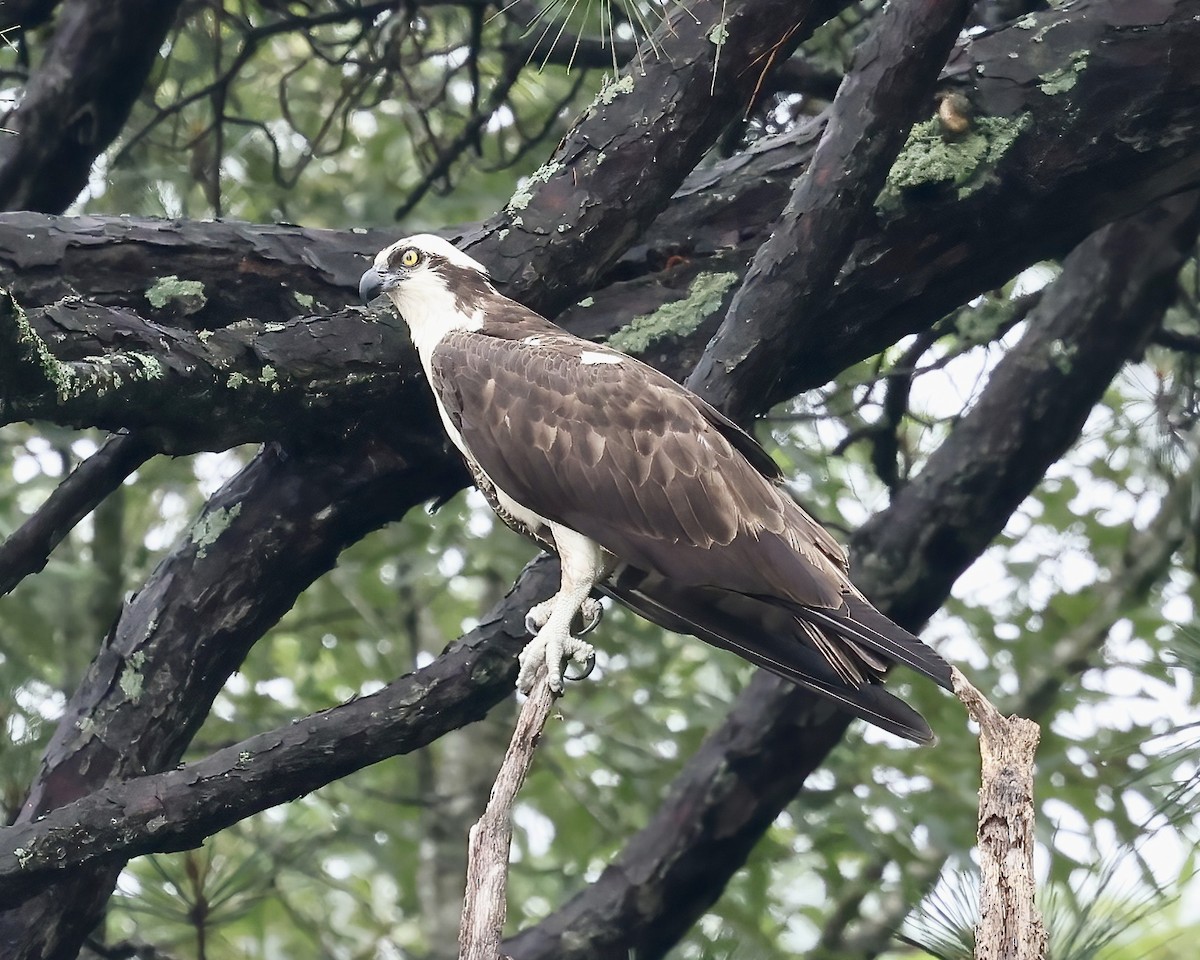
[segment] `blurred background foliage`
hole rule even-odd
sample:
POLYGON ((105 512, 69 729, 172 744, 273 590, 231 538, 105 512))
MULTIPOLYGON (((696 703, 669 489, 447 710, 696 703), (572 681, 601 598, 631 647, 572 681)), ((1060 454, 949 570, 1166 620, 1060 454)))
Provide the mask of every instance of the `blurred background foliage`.
MULTIPOLYGON (((1194 356, 1155 347, 1116 381, 1075 447, 1014 516, 1003 536, 963 578, 924 634, 1005 709, 1034 714, 1046 730, 1039 756, 1040 866, 1054 923, 1054 958, 1192 957, 1199 892, 1192 882, 1197 804, 1197 707, 1194 356), (1168 512, 1190 525, 1185 549, 1163 558, 1148 579, 1130 571, 1168 512)), ((600 88, 612 46, 627 43, 660 15, 658 2, 561 3, 539 22, 536 3, 499 17, 494 6, 372 5, 321 0, 204 0, 182 21, 126 132, 104 158, 74 212, 279 220, 342 228, 401 222, 414 230, 482 218, 501 206, 600 88), (562 24, 582 40, 571 57, 547 52, 562 24)), ((415 756, 385 762, 212 838, 200 851, 137 859, 124 873, 108 919, 107 941, 149 944, 149 955, 183 958, 452 957, 466 832, 487 793, 513 714, 503 709, 415 756)), ((974 741, 956 701, 931 686, 894 683, 927 717, 942 743, 919 750, 859 725, 776 824, 720 900, 674 952, 680 958, 963 956, 974 904, 971 874, 977 780, 974 741)), ((596 679, 570 690, 519 802, 509 915, 512 930, 543 917, 600 870, 654 809, 671 779, 751 674, 740 659, 661 632, 617 608, 606 618, 596 679)), ((531 551, 469 493, 430 516, 417 513, 353 546, 257 647, 217 700, 192 757, 366 692, 428 660, 504 592, 531 551)), ((927 457, 974 398, 1056 265, 1042 265, 808 396, 777 410, 759 429, 804 503, 845 540, 927 457), (909 390, 898 417, 888 391, 909 390)), ((11 818, 63 705, 128 591, 136 588, 214 490, 249 458, 250 450, 151 461, 61 544, 44 571, 0 601, 0 801, 11 818)), ((0 534, 9 534, 101 438, 44 425, 0 430, 0 534)), ((727 153, 822 106, 817 93, 773 91, 721 145, 727 153)), ((806 44, 806 61, 836 72, 875 5, 861 3, 806 44)), ((1168 324, 1184 338, 1198 334, 1195 265, 1185 271, 1168 324)), ((8 86, 39 56, 44 35, 30 30, 6 53, 8 86)))

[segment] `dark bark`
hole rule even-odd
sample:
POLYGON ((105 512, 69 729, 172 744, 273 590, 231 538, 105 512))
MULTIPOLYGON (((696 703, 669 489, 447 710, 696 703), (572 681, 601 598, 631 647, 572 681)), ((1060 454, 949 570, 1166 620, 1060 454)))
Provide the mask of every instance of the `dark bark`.
MULTIPOLYGON (((176 548, 126 610, 67 708, 22 815, 26 820, 82 796, 111 780, 173 767, 218 690, 249 648, 346 544, 436 493, 461 487, 461 465, 446 457, 428 415, 411 419, 424 434, 384 442, 366 437, 283 456, 269 449, 213 499, 187 541, 176 548)), ((509 262, 521 271, 512 284, 532 291, 541 277, 557 275, 556 248, 537 236, 538 225, 571 212, 580 222, 571 246, 581 261, 600 266, 621 251, 612 234, 653 217, 729 118, 719 115, 742 107, 752 82, 740 74, 725 97, 701 98, 690 91, 706 66, 711 70, 716 45, 695 25, 671 23, 656 38, 670 70, 653 85, 644 82, 589 111, 564 142, 563 170, 534 181, 519 204, 527 228, 499 230, 478 247, 497 250, 491 262, 509 262), (653 183, 632 198, 617 174, 631 174, 617 159, 624 151, 655 168, 653 183), (587 205, 561 211, 564 188, 608 209, 599 211, 587 205), (614 154, 603 174, 587 143, 605 144, 614 154), (674 108, 664 99, 664 88, 679 92, 674 108), (656 118, 633 128, 632 119, 656 118), (627 200, 618 216, 612 209, 627 200)), ((99 913, 118 866, 85 869, 0 918, 0 947, 6 957, 69 960, 99 913)), ((785 54, 795 39, 800 8, 783 0, 743 0, 739 4, 711 2, 694 7, 711 28, 723 12, 732 19, 722 51, 722 69, 748 65, 774 48, 785 54)), ((586 279, 575 270, 542 294, 548 302, 579 297, 586 279)))
MULTIPOLYGON (((914 630, 942 603, 964 565, 964 550, 955 552, 956 565, 930 562, 932 543, 970 544, 972 558, 981 553, 1044 473, 1074 442, 1085 418, 1121 366, 1149 338, 1171 300, 1178 269, 1190 254, 1197 230, 1196 198, 1106 228, 1087 241, 1065 264, 1060 298, 1047 296, 1040 316, 1031 317, 1028 333, 995 370, 979 402, 931 458, 926 469, 851 542, 855 581, 887 615, 914 630), (1100 292, 1072 303, 1069 294, 1098 284, 1100 292)), ((647 960, 662 955, 716 899, 769 825, 838 742, 850 720, 776 677, 760 672, 676 779, 664 804, 598 880, 541 923, 506 941, 506 951, 517 960, 605 958, 632 953, 647 960)))
MULTIPOLYGON (((393 314, 368 314, 362 307, 275 324, 247 320, 212 331, 175 328, 146 320, 122 308, 110 308, 72 299, 30 313, 29 321, 45 343, 56 344, 57 361, 40 381, 22 383, 11 372, 4 380, 11 388, 8 398, 0 397, 0 423, 40 419, 71 425, 136 430, 163 452, 176 455, 274 439, 305 446, 333 442, 351 433, 381 408, 432 410, 425 385, 417 379, 418 365, 402 325, 393 314)), ((0 360, 0 373, 14 364, 0 360)))
POLYGON ((124 434, 108 438, 96 452, 77 467, 56 488, 38 510, 0 545, 0 596, 6 594, 26 576, 42 570, 55 546, 90 512, 156 451, 152 445, 140 437, 124 434))
POLYGON ((41 25, 49 19, 55 7, 59 5, 60 0, 7 0, 0 8, 0 31, 18 28, 25 30, 41 25))
POLYGON ((38 69, 30 76, 20 105, 4 119, 4 126, 13 132, 0 138, 0 208, 58 212, 66 208, 84 187, 94 159, 117 137, 144 85, 182 0, 64 0, 49 44, 38 69))
POLYGON ((827 115, 824 133, 809 165, 767 239, 756 254, 718 332, 687 384, 735 420, 746 420, 761 409, 757 404, 795 358, 796 313, 815 313, 826 298, 853 245, 873 217, 875 201, 915 119, 928 115, 934 84, 970 9, 969 1, 903 2, 896 0, 879 15, 868 39, 860 46, 827 115), (753 349, 761 342, 771 342, 771 350, 753 349))
POLYGON ((0 831, 0 909, 27 900, 54 877, 118 853, 123 859, 146 853, 186 849, 199 845, 206 837, 258 811, 287 802, 382 759, 412 752, 451 731, 481 718, 498 702, 512 694, 518 668, 516 655, 528 639, 523 620, 525 611, 557 587, 558 562, 547 556, 529 568, 501 604, 429 666, 391 682, 384 689, 229 746, 204 759, 166 772, 112 783, 41 818, 0 831))
MULTIPOLYGON (((1158 24, 1161 5, 1140 6, 1134 26, 1127 8, 1108 0, 1039 15, 1028 29, 1015 26, 972 42, 956 53, 954 75, 967 79, 971 98, 1027 119, 1009 149, 981 163, 964 185, 934 180, 887 192, 886 208, 864 231, 830 301, 803 318, 797 356, 760 408, 829 379, 840 369, 931 323, 973 296, 999 285, 1030 263, 1064 254, 1098 225, 1200 181, 1200 21, 1200 2, 1180 0, 1158 24), (1038 78, 1069 69, 1084 42, 1097 45, 1070 87, 1048 95, 1038 78), (1034 59, 1042 73, 1009 79, 1024 61, 1034 59)), ((284 322, 321 307, 333 309, 352 303, 365 258, 394 237, 389 233, 354 234, 296 228, 90 218, 74 221, 15 214, 0 218, 0 275, 25 301, 46 303, 77 292, 112 306, 126 306, 166 327, 225 327, 250 315, 267 324, 284 322), (149 278, 167 274, 201 282, 205 303, 167 296, 161 309, 148 308, 149 278), (316 302, 303 309, 289 289, 316 302)), ((821 128, 815 124, 692 176, 642 239, 604 277, 591 305, 569 309, 559 319, 580 335, 600 338, 693 292, 698 274, 741 273, 806 163, 821 128), (665 257, 678 253, 690 261, 663 271, 665 257)), ((641 353, 679 376, 694 365, 732 290, 680 326, 666 325, 641 353)), ((482 242, 472 252, 484 257, 510 291, 545 312, 552 298, 533 285, 544 269, 540 253, 517 262, 489 253, 482 242)), ((297 424, 289 398, 273 394, 264 410, 261 440, 297 424)), ((210 434, 237 424, 213 424, 196 403, 193 425, 213 447, 248 439, 247 430, 225 439, 210 434)), ((363 360, 386 378, 400 361, 391 352, 363 360)), ((203 392, 211 382, 210 363, 195 363, 190 391, 203 392)), ((288 368, 274 363, 281 382, 302 384, 308 372, 288 368)), ((63 342, 64 353, 76 357, 105 346, 86 339, 76 349, 63 342)), ((96 311, 92 327, 137 321, 96 311)), ((257 383, 260 360, 239 373, 257 383)), ((159 359, 162 355, 152 342, 138 346, 159 359)), ((176 435, 172 442, 183 450, 189 437, 176 435)), ((773 312, 790 316, 787 302, 773 312)))
POLYGON ((465 247, 507 285, 509 295, 552 317, 580 298, 650 224, 731 120, 746 110, 772 61, 786 59, 802 39, 839 6, 826 0, 704 0, 689 7, 667 6, 657 43, 666 53, 643 49, 643 63, 623 70, 621 80, 604 89, 524 190, 518 190, 501 213, 465 236, 465 247), (539 268, 530 268, 535 255, 539 268))

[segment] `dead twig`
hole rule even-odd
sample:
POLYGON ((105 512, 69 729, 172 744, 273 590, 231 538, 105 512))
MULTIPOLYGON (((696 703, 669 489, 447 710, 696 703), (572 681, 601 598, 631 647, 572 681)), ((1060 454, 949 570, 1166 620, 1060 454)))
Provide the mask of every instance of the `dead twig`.
POLYGON ((511 813, 516 794, 523 783, 550 711, 557 696, 545 681, 546 674, 543 668, 520 712, 510 743, 498 772, 484 813, 470 831, 466 885, 459 939, 459 960, 498 960, 506 911, 506 886, 512 832, 511 813))
POLYGON ((1034 757, 1041 732, 1037 723, 1017 716, 1005 718, 956 668, 952 668, 953 689, 971 717, 979 724, 982 767, 978 827, 978 845, 981 875, 979 920, 976 932, 975 960, 1043 960, 1046 953, 1046 930, 1035 900, 1036 885, 1033 870, 1034 832, 1033 777, 1034 757))

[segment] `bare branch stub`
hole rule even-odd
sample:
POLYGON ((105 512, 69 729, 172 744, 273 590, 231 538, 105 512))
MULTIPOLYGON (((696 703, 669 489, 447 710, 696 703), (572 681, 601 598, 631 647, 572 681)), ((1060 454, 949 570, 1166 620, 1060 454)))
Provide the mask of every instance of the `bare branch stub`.
POLYGON ((956 695, 979 726, 982 767, 978 828, 978 847, 981 871, 980 916, 976 931, 975 960, 1043 960, 1046 954, 1046 929, 1035 901, 1036 883, 1033 868, 1035 806, 1033 792, 1034 757, 1041 733, 1038 723, 1017 716, 1005 717, 955 667, 951 672, 956 695))
POLYGON ((463 912, 460 929, 460 960, 498 960, 506 915, 506 887, 512 832, 511 814, 516 795, 525 779, 546 722, 557 695, 545 681, 546 675, 544 667, 534 683, 533 691, 524 703, 483 815, 470 831, 469 854, 463 912))

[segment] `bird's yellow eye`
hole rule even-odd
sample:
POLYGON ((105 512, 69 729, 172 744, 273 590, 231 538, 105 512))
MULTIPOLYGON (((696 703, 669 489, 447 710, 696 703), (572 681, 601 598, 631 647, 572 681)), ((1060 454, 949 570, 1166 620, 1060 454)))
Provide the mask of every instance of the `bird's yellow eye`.
POLYGON ((400 262, 402 266, 409 268, 416 266, 420 262, 421 256, 417 249, 411 247, 404 250, 401 255, 400 262))

